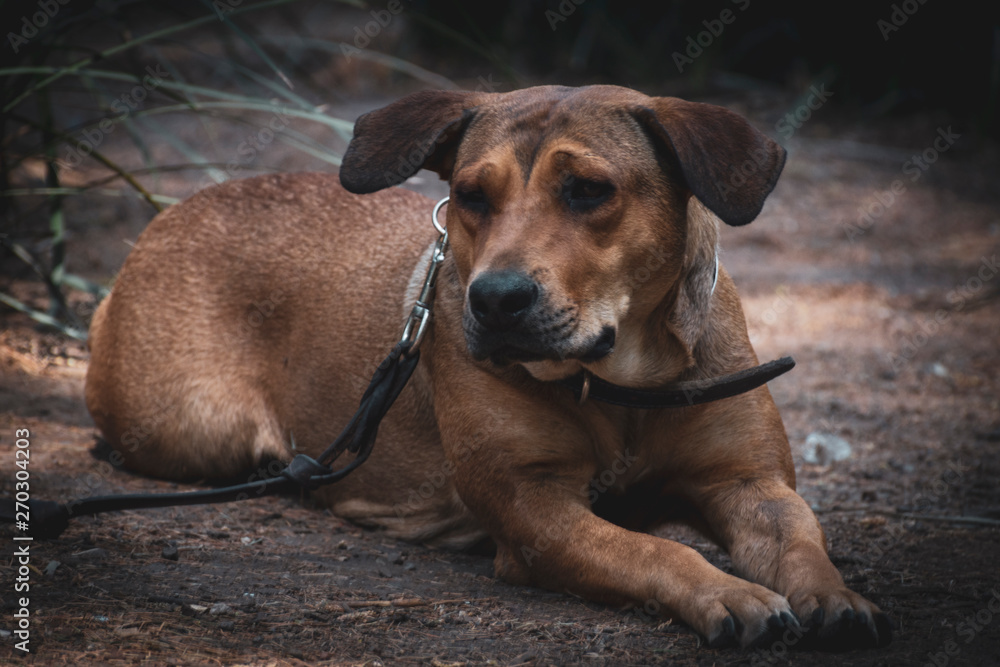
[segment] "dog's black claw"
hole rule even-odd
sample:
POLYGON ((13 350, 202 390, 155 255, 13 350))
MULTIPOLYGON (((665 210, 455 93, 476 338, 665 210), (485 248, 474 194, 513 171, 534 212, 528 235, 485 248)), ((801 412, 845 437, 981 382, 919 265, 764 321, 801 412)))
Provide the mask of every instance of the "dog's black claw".
POLYGON ((828 651, 835 652, 885 646, 891 642, 893 634, 891 620, 883 613, 872 615, 849 608, 826 624, 827 615, 823 607, 818 607, 809 615, 806 623, 800 624, 796 615, 794 625, 788 623, 788 618, 783 619, 793 631, 796 638, 795 645, 797 649, 828 651))
POLYGON ((861 645, 869 647, 877 646, 878 642, 878 635, 877 630, 870 616, 866 613, 861 613, 857 615, 856 624, 854 628, 854 634, 861 645))
POLYGON ((781 640, 787 630, 792 629, 797 630, 800 626, 797 618, 794 614, 787 612, 780 612, 769 617, 764 631, 750 642, 748 648, 762 648, 770 646, 775 642, 781 640))
POLYGON ((879 647, 888 645, 893 640, 893 629, 891 619, 885 614, 880 612, 874 615, 873 619, 877 633, 876 644, 879 647))
POLYGON ((781 620, 787 628, 792 628, 800 626, 801 624, 797 616, 792 612, 780 612, 780 618, 781 620))
POLYGON ((800 624, 799 629, 797 646, 806 649, 822 649, 821 642, 818 637, 820 631, 823 627, 826 615, 825 611, 822 607, 818 607, 806 618, 804 623, 800 624))
POLYGON ((854 627, 856 623, 856 615, 854 609, 848 608, 835 620, 824 626, 820 627, 818 637, 821 641, 830 643, 831 648, 834 646, 832 640, 849 640, 853 632, 854 627))
POLYGON ((731 614, 723 620, 720 629, 714 636, 709 638, 708 645, 711 648, 725 648, 732 647, 737 645, 737 630, 736 621, 731 614))
POLYGON ((892 624, 887 615, 880 613, 873 616, 847 608, 838 618, 825 626, 816 624, 824 615, 815 612, 811 624, 812 630, 805 645, 806 647, 835 652, 857 649, 881 647, 892 641, 892 624))
POLYGON ((866 614, 860 615, 854 638, 859 647, 870 648, 884 646, 891 642, 892 636, 892 629, 890 620, 885 614, 880 613, 871 618, 866 614))
POLYGON ((734 630, 737 640, 745 634, 745 626, 743 622, 738 615, 734 614, 732 610, 727 607, 727 611, 729 611, 730 615, 734 625, 734 630))

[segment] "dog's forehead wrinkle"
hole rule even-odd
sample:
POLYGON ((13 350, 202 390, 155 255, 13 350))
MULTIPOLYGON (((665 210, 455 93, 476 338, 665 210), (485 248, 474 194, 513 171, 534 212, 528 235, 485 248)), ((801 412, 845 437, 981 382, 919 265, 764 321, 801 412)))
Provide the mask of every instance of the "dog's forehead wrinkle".
MULTIPOLYGON (((606 101, 596 101, 575 97, 573 89, 557 89, 556 94, 543 97, 519 98, 481 107, 473 120, 456 157, 455 177, 467 170, 479 170, 479 162, 508 164, 521 174, 524 184, 528 184, 539 171, 540 160, 561 162, 568 159, 591 165, 599 169, 610 169, 620 177, 630 178, 649 171, 641 166, 653 156, 652 148, 638 123, 621 105, 606 101), (631 158, 626 163, 608 157, 624 153, 631 158)), ((496 173, 484 169, 475 175, 481 180, 494 177, 496 173)), ((546 169, 542 178, 549 179, 553 173, 551 169, 546 169)))
POLYGON ((460 167, 466 164, 465 156, 482 154, 499 145, 511 146, 515 161, 520 169, 525 183, 530 179, 544 148, 554 139, 574 137, 584 150, 571 152, 574 157, 600 158, 602 151, 592 144, 596 141, 607 145, 608 150, 615 146, 633 150, 638 146, 636 134, 638 126, 618 103, 590 100, 576 89, 556 88, 542 98, 535 96, 525 99, 521 96, 480 109, 462 147, 463 156, 459 160, 460 167), (593 130, 596 119, 602 119, 599 133, 593 130))
POLYGON ((486 182, 497 173, 497 164, 492 160, 486 160, 479 164, 470 165, 470 170, 473 174, 473 180, 480 184, 486 182))
POLYGON ((552 137, 564 136, 568 118, 553 116, 550 109, 544 119, 537 122, 522 126, 516 124, 512 126, 510 136, 514 144, 514 152, 518 165, 521 169, 524 182, 527 183, 530 179, 543 148, 552 137))

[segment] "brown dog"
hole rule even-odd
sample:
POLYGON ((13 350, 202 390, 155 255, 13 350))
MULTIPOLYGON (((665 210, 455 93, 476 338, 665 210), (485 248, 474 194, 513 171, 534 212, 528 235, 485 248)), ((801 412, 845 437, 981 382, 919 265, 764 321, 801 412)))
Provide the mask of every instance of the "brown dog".
POLYGON ((685 620, 714 645, 767 643, 802 621, 820 638, 842 645, 887 643, 891 625, 877 607, 848 589, 826 554, 825 537, 812 511, 794 491, 794 468, 782 422, 766 387, 693 408, 642 410, 577 399, 559 380, 585 369, 598 378, 636 389, 723 375, 756 365, 735 285, 717 261, 718 221, 742 225, 757 217, 783 166, 785 151, 732 112, 714 106, 644 95, 616 87, 540 87, 504 94, 423 91, 360 118, 339 178, 351 195, 322 173, 263 176, 210 188, 159 215, 145 231, 93 322, 86 399, 98 427, 131 469, 177 480, 230 477, 270 459, 289 460, 292 446, 316 456, 351 416, 369 374, 395 341, 425 272, 434 232, 428 220, 433 202, 403 189, 388 189, 424 166, 452 183, 446 217, 452 248, 439 279, 435 318, 423 346, 419 369, 384 422, 372 460, 322 495, 336 513, 407 539, 463 547, 488 535, 497 543, 496 572, 507 581, 564 590, 613 604, 637 604, 685 620), (741 578, 722 573, 689 547, 639 531, 676 518, 693 522, 727 549, 741 578))

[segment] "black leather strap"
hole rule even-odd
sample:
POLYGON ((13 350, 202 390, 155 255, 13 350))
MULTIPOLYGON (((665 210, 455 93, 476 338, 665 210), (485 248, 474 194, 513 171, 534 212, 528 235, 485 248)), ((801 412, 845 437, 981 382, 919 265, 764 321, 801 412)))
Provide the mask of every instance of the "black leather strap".
MULTIPOLYGON (((335 441, 315 460, 303 454, 297 455, 277 477, 228 487, 187 492, 156 494, 129 494, 89 497, 62 504, 33 498, 28 505, 28 535, 42 539, 54 539, 64 532, 71 518, 112 511, 229 502, 290 491, 299 488, 312 489, 339 481, 363 463, 371 453, 381 421, 404 387, 417 366, 420 351, 410 352, 411 342, 400 342, 377 369, 360 403, 359 409, 335 441), (329 465, 346 451, 356 455, 343 467, 334 471, 329 465)), ((18 507, 13 498, 0 498, 0 523, 16 523, 18 507)))
POLYGON ((796 365, 792 357, 784 357, 768 363, 725 376, 703 380, 679 382, 658 390, 636 389, 616 385, 591 375, 589 380, 584 372, 559 381, 571 389, 579 400, 582 395, 587 400, 592 399, 619 406, 642 409, 674 408, 687 407, 732 397, 750 391, 787 372, 796 365))

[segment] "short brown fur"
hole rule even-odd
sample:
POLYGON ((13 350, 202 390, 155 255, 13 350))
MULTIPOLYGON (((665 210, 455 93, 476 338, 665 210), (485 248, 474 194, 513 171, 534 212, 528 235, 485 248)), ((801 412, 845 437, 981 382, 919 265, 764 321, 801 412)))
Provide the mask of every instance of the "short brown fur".
POLYGON ((826 554, 825 538, 813 513, 795 491, 794 469, 782 421, 766 387, 700 407, 643 411, 576 399, 555 381, 585 369, 610 382, 637 388, 731 373, 756 365, 736 287, 717 261, 718 221, 745 225, 758 214, 784 163, 784 150, 728 110, 607 86, 576 89, 543 86, 505 94, 422 92, 360 118, 339 177, 351 195, 330 176, 311 173, 265 176, 212 187, 158 216, 144 233, 93 321, 86 399, 100 431, 133 470, 178 480, 230 477, 270 459, 288 460, 292 450, 318 454, 349 418, 374 366, 393 344, 426 266, 432 201, 392 188, 424 165, 452 182, 446 216, 452 247, 440 277, 434 319, 417 372, 384 422, 373 458, 350 477, 320 494, 336 513, 403 538, 463 547, 489 536, 497 545, 496 572, 508 581, 564 590, 605 602, 655 607, 688 623, 715 644, 761 644, 805 624, 813 636, 837 645, 886 643, 890 624, 877 607, 847 588, 826 554), (680 504, 698 514, 696 523, 727 549, 741 578, 722 573, 689 547, 610 523, 592 510, 613 504, 622 523, 650 528, 670 518, 680 504), (531 282, 536 299, 514 326, 496 326, 470 298, 470 286, 500 274, 531 282), (752 165, 740 187, 731 186, 731 165, 752 165), (638 490, 648 502, 629 504, 638 490))

